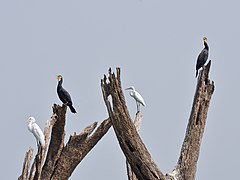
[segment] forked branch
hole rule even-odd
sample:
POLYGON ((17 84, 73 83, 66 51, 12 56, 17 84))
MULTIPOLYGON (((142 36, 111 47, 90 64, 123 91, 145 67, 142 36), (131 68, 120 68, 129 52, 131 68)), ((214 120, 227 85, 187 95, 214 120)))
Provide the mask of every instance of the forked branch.
POLYGON ((201 142, 203 135, 207 117, 209 105, 210 105, 210 101, 214 91, 214 82, 209 80, 209 73, 211 64, 211 60, 204 68, 201 72, 198 79, 197 86, 195 94, 191 112, 186 132, 184 141, 182 145, 179 159, 177 165, 172 174, 177 180, 194 180, 196 175, 197 166, 197 162, 199 157, 201 142))

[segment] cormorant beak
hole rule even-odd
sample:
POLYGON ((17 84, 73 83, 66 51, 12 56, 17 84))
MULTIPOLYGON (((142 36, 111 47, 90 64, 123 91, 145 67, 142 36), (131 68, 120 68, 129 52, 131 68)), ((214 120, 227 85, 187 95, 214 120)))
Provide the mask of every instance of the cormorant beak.
POLYGON ((61 76, 59 75, 57 75, 58 82, 59 81, 61 80, 61 76))

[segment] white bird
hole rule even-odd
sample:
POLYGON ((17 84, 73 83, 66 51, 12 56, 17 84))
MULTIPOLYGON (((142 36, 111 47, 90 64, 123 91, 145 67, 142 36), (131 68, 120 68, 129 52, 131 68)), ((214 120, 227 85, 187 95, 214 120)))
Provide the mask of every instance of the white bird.
POLYGON ((130 93, 130 97, 131 95, 136 101, 137 107, 137 111, 140 111, 140 104, 144 105, 142 106, 146 106, 146 105, 142 96, 137 92, 133 86, 131 86, 125 89, 126 90, 130 90, 129 95, 130 93))
POLYGON ((33 134, 35 137, 37 141, 37 144, 42 146, 43 148, 45 145, 45 138, 43 133, 39 126, 38 126, 34 117, 29 117, 28 122, 28 130, 33 133, 33 134))

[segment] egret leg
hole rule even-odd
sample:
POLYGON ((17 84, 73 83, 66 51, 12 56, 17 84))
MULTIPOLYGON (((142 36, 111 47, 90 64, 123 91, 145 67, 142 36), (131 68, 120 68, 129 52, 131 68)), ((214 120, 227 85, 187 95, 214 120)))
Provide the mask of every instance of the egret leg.
POLYGON ((37 140, 38 153, 41 151, 41 145, 39 141, 37 139, 36 142, 37 140))
POLYGON ((36 139, 37 142, 38 154, 41 152, 43 147, 42 146, 40 142, 41 141, 39 141, 36 139))
POLYGON ((136 100, 137 112, 138 110, 138 104, 136 100))
POLYGON ((137 101, 137 112, 140 112, 140 105, 137 101))

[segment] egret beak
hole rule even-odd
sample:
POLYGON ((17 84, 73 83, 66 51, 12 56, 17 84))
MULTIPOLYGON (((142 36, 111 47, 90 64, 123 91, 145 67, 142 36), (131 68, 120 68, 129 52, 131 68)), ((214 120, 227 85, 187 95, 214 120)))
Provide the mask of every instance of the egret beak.
POLYGON ((130 90, 132 88, 129 87, 124 90, 130 90))

